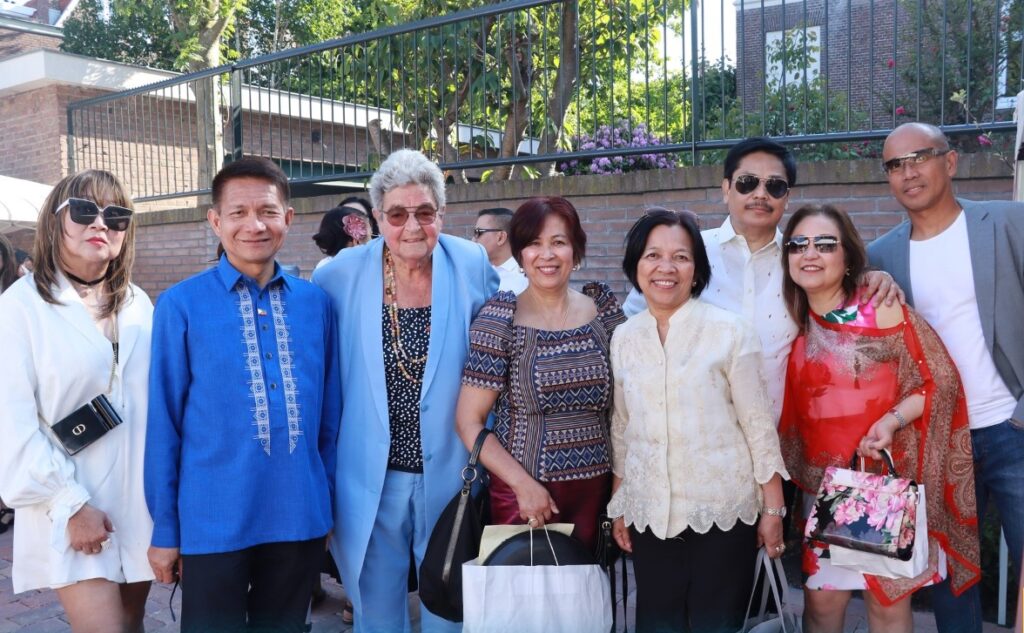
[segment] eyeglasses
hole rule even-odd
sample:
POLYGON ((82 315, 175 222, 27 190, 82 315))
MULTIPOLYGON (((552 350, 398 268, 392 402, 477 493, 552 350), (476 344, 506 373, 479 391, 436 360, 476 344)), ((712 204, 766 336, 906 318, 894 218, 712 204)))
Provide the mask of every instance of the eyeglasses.
POLYGON ((810 245, 813 244, 814 249, 820 254, 834 253, 840 244, 839 238, 832 235, 819 235, 814 237, 804 236, 793 236, 786 242, 785 246, 787 251, 790 255, 806 253, 810 245))
POLYGON ((108 229, 120 232, 128 229, 133 213, 131 209, 115 205, 109 205, 101 210, 96 203, 90 200, 75 198, 68 198, 55 209, 54 214, 59 213, 63 208, 68 208, 70 219, 75 223, 87 226, 91 225, 101 213, 105 224, 108 229))
POLYGON ((903 169, 904 165, 909 164, 915 165, 924 163, 936 157, 942 156, 950 152, 950 149, 941 150, 934 148, 924 148, 899 157, 892 158, 882 163, 883 171, 888 174, 894 173, 903 169))
POLYGON ((733 181, 733 186, 738 193, 745 195, 750 193, 756 190, 759 184, 763 183, 766 191, 770 196, 776 199, 780 199, 787 195, 789 188, 789 183, 785 180, 777 177, 761 178, 748 174, 736 177, 733 181))
POLYGON ((504 229, 494 228, 474 228, 473 233, 477 239, 483 235, 490 232, 504 232, 504 229))
POLYGON ((435 222, 439 214, 437 209, 427 204, 416 207, 411 207, 395 206, 383 212, 384 217, 390 225, 397 227, 402 227, 407 223, 410 213, 414 216, 419 225, 429 225, 435 222))

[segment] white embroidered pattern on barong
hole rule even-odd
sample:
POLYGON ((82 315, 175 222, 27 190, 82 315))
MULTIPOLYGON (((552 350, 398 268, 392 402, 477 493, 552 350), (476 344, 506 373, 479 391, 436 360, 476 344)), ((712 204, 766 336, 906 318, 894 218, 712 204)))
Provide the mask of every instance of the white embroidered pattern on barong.
POLYGON ((239 310, 242 321, 242 331, 246 362, 250 376, 249 385, 250 397, 255 401, 252 409, 254 417, 253 424, 257 429, 257 434, 253 438, 258 440, 266 453, 270 456, 270 438, 269 415, 265 383, 259 351, 259 347, 251 294, 244 282, 240 280, 235 286, 239 296, 239 310))
POLYGON ((275 331, 278 357, 283 383, 288 424, 289 446, 289 454, 293 453, 296 447, 298 438, 302 433, 301 429, 299 405, 297 400, 298 392, 293 375, 292 355, 289 345, 290 338, 285 319, 284 303, 279 286, 271 289, 269 293, 275 331))

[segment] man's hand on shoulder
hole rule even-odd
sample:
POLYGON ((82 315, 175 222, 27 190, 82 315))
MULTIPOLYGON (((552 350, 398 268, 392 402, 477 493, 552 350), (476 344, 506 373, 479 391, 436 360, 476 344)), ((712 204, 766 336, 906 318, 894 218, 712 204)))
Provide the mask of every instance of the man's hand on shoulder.
POLYGON ((863 273, 858 283, 860 287, 860 299, 862 303, 871 303, 876 308, 884 302, 886 306, 892 306, 897 300, 902 306, 906 301, 905 294, 890 274, 884 271, 873 270, 863 273))

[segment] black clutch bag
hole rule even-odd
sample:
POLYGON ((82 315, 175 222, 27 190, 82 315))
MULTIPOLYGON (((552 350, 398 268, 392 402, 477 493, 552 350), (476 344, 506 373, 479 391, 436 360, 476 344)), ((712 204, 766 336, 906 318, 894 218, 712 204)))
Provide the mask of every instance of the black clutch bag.
POLYGON ((51 430, 65 451, 70 455, 76 454, 96 441, 112 429, 121 424, 122 420, 105 395, 101 394, 52 426, 51 430))

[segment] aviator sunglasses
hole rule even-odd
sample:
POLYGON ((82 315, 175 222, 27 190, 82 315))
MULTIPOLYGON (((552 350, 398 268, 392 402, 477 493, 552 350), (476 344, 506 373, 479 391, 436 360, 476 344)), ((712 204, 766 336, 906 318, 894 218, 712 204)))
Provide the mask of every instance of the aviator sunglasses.
POLYGON ((802 254, 806 252, 811 244, 818 253, 823 254, 831 253, 835 252, 840 242, 837 236, 830 235, 820 235, 812 237, 804 236, 792 236, 785 244, 788 254, 802 254))
POLYGON ((776 199, 781 199, 789 192, 789 185, 787 181, 778 177, 760 178, 753 175, 747 174, 736 177, 733 181, 733 186, 738 193, 745 195, 755 191, 760 183, 764 183, 765 191, 772 197, 776 199))
POLYGON ((423 225, 429 225, 434 223, 438 215, 438 210, 431 206, 426 204, 416 207, 411 207, 395 206, 383 212, 384 217, 390 225, 397 227, 405 226, 408 220, 410 213, 414 216, 418 224, 423 225))
POLYGON ((91 225, 101 213, 106 227, 110 230, 119 232, 124 231, 129 227, 133 211, 127 208, 115 205, 109 205, 101 210, 96 203, 90 200, 75 198, 68 198, 55 209, 54 214, 59 213, 63 208, 68 208, 71 220, 76 223, 87 226, 91 225))

